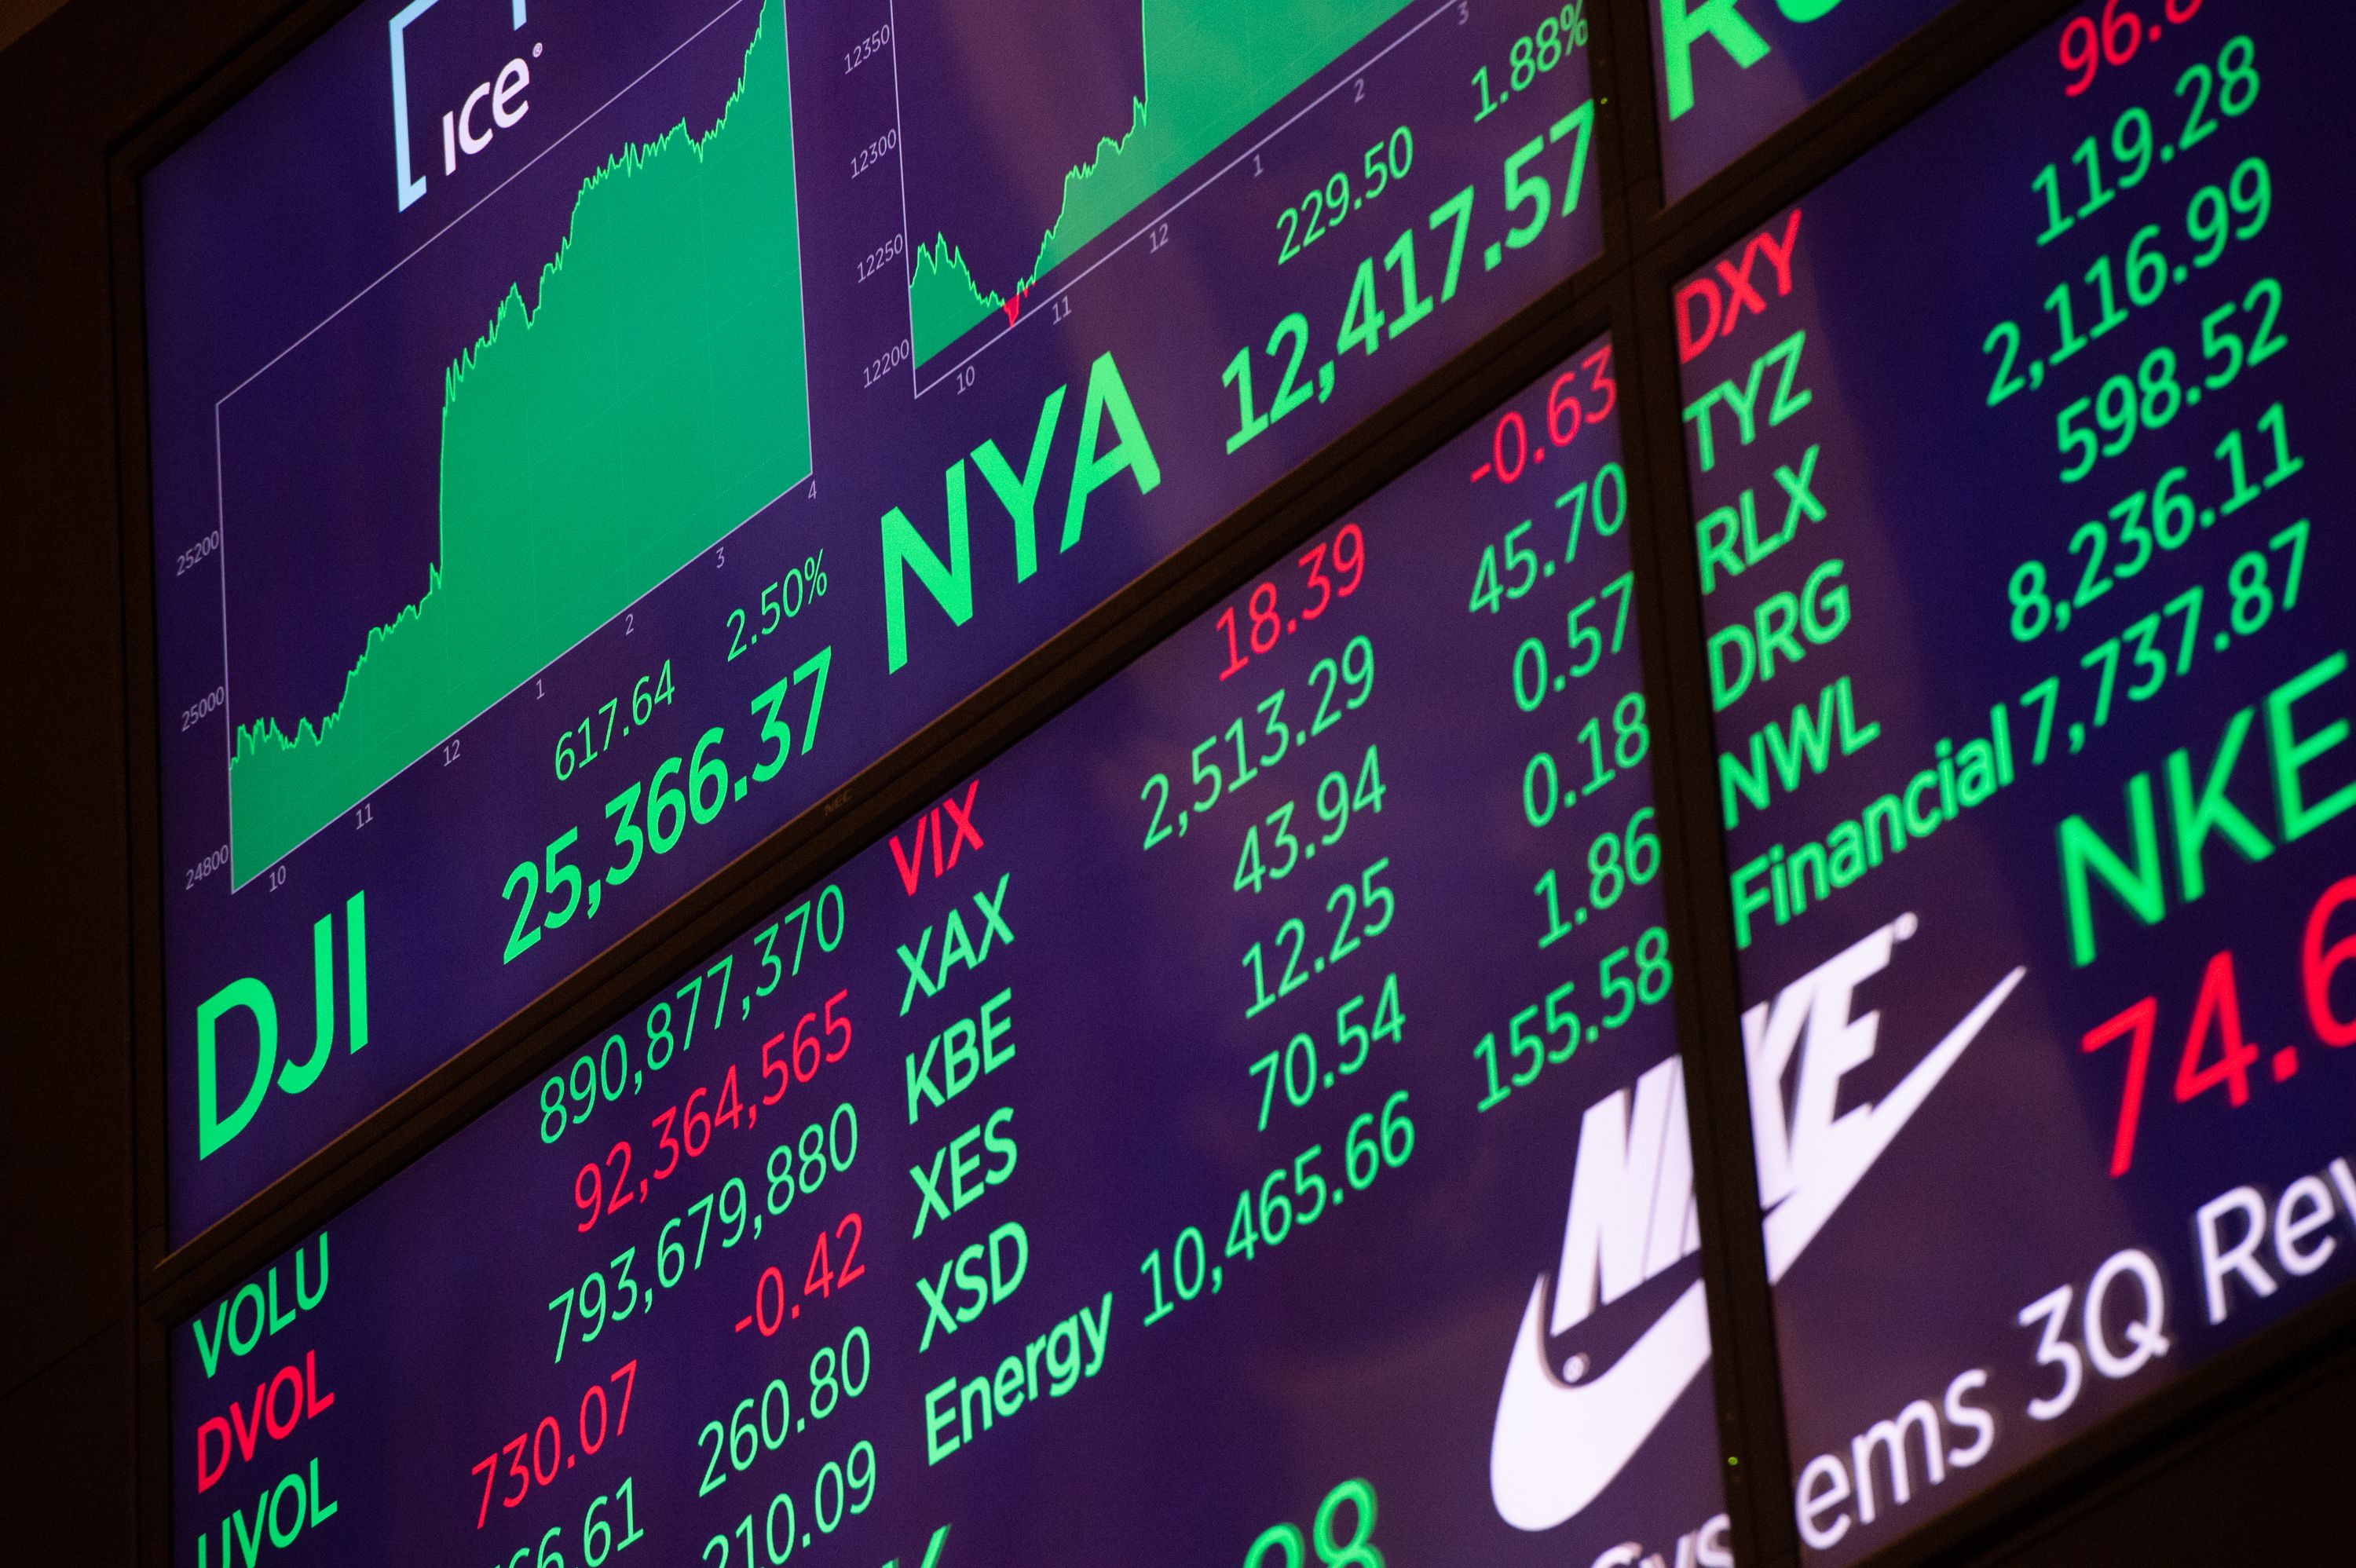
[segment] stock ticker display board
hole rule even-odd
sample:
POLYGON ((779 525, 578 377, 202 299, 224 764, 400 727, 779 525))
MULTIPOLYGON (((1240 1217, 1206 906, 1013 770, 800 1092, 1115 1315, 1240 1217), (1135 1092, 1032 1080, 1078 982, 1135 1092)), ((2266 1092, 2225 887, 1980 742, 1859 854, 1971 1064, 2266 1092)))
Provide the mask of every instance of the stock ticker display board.
POLYGON ((2356 1200, 2346 1128, 2356 1076, 2356 760, 2349 449, 2331 368, 2353 347, 2329 261, 2351 243, 2343 148, 2319 133, 2337 95, 2313 65, 2356 41, 2343 11, 2211 2, 2074 11, 1687 282, 1675 296, 1746 1047, 1801 1539, 1825 1563, 1852 1561, 2348 1281, 2356 1200))
POLYGON ((144 180, 160 687, 173 1239, 197 1234, 1599 253, 1595 126, 1582 7, 1403 0, 985 7, 933 0, 851 7, 755 0, 527 5, 526 0, 371 0, 166 160, 144 180))
POLYGON ((171 1555, 177 1564, 480 1563, 522 1568, 1110 1562, 1327 1568, 1463 1563, 1726 1568, 1739 1539, 1831 1566, 1879 1554, 2053 1453, 2117 1453, 2127 1410, 2345 1288, 2356 1250, 2356 1157, 2338 1136, 2356 1089, 2356 547, 2332 498, 2353 477, 2328 368, 2356 348, 2329 296, 2350 236, 2333 77, 2356 18, 2282 0, 2098 0, 2028 14, 1912 94, 1878 144, 1841 84, 1954 8, 1942 0, 1316 0, 1313 4, 365 0, 140 176, 155 565, 167 1232, 187 1261, 148 1308, 168 1340, 171 1555), (1312 461, 1351 487, 1203 613, 1160 601, 1145 653, 1093 657, 1071 705, 985 751, 966 699, 1312 461), (669 933, 846 804, 863 848, 584 1036, 487 1040, 635 933, 669 933), (469 1048, 516 1093, 417 1113, 419 1157, 368 1191, 261 1193, 469 1048), (1668 214, 1604 212, 1652 171, 1616 167, 1612 38, 1650 46, 1668 214), (1694 212, 1676 201, 1800 116, 1847 155, 1694 212), (897 825, 844 786, 941 720, 948 794, 897 825), (1701 1243, 1723 1159, 1756 1163, 1767 1289, 1701 1243), (1708 694, 1710 820, 1664 820, 1702 781, 1655 775, 1680 689, 1708 694), (1687 1130, 1687 1061, 1749 1100, 1699 1161, 1687 1130), (1732 1366, 1773 1335, 1778 1409, 1713 1373, 1712 1307, 1732 1366), (1396 453, 1345 443, 1416 387, 1438 400, 1396 453), (1782 1418, 1791 1473, 1756 1479, 1730 1436, 1782 1418), (1727 903, 1669 862, 1721 834, 1727 903), (1541 299, 1511 365, 1466 352, 1541 299), (1592 261, 1633 311, 1563 296, 1592 261))
POLYGON ((1583 1563, 1632 1540, 1680 1562, 1727 1564, 1682 1069, 1676 1049, 1611 346, 1599 341, 1090 695, 174 1332, 177 1561, 305 1563, 1583 1563))

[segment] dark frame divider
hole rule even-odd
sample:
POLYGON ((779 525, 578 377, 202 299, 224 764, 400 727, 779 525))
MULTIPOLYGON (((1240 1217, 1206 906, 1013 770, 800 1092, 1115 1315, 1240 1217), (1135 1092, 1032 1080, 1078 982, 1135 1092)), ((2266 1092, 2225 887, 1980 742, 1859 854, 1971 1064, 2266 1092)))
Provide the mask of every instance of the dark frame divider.
MULTIPOLYGON (((1663 208, 1651 40, 1657 0, 1588 0, 1605 254, 868 769, 202 1235, 167 1251, 156 732, 138 175, 351 7, 357 0, 221 0, 156 35, 213 41, 178 59, 152 38, 127 84, 95 92, 91 125, 68 129, 96 190, 52 178, 42 188, 62 220, 103 209, 111 312, 104 347, 114 426, 84 441, 112 481, 114 534, 81 544, 91 560, 113 550, 128 801, 124 834, 131 1102, 120 1143, 132 1152, 129 1262, 137 1559, 171 1560, 168 1337, 178 1319, 432 1148, 760 912, 832 868, 1068 705, 1301 539, 1387 484, 1578 347, 1609 330, 1618 351, 1632 509, 1647 541, 1634 551, 1644 688, 1653 707, 1678 1040, 1687 1072, 1713 1342, 1713 1388, 1735 1545, 1742 1563, 1787 1568, 1800 1561, 1739 1029, 1740 995, 1713 784, 1712 742, 1669 294, 1677 279, 1945 95, 2075 0, 1965 0, 1674 207, 1663 208)), ((2059 1499, 2127 1488, 2227 1407, 2287 1398, 2311 1378, 2310 1363, 2356 1348, 2356 1291, 2342 1291, 1882 1550, 1874 1568, 1980 1558, 2055 1524, 2059 1499)), ((77 0, 0 61, 1 88, 38 55, 101 78, 131 18, 163 12, 151 0, 77 0)), ((0 504, 16 499, 13 479, 0 472, 0 504)))
MULTIPOLYGON (((1712 1348, 1710 1366, 1734 1554, 1739 1563, 1785 1568, 1799 1562, 1797 1530, 1784 1499, 1790 1471, 1743 1064, 1738 1028, 1739 993, 1725 894, 1724 858, 1712 808, 1713 745, 1699 655, 1703 643, 1692 562, 1663 541, 1686 539, 1690 509, 1682 464, 1681 417, 1666 291, 1649 286, 1644 251, 1632 246, 1623 371, 1630 393, 1625 454, 1634 510, 1650 525, 1644 540, 1632 539, 1648 698, 1654 712, 1655 791, 1664 850, 1665 916, 1677 982, 1674 993, 1700 1214, 1712 1348), (1663 466, 1665 442, 1676 462, 1663 466)), ((1622 221, 1640 237, 1656 222, 1663 197, 1649 0, 1615 0, 1614 11, 1636 42, 1618 54, 1617 88, 1628 103, 1643 105, 1644 169, 1624 189, 1622 221)))
MULTIPOLYGON (((1798 1563, 1799 1541, 1783 1498, 1789 1470, 1771 1301, 1767 1288, 1746 1088, 1738 1038, 1730 1055, 1708 1025, 1714 1010, 1730 1017, 1736 985, 1723 899, 1723 855, 1709 813, 1710 739, 1705 688, 1685 678, 1699 663, 1675 654, 1684 645, 1700 647, 1697 598, 1689 609, 1691 570, 1659 546, 1665 536, 1683 538, 1689 511, 1682 474, 1659 465, 1660 432, 1680 429, 1665 294, 1657 308, 1643 284, 1642 251, 1632 241, 1630 269, 1620 278, 1619 357, 1628 398, 1623 450, 1633 514, 1646 522, 1650 547, 1632 537, 1645 690, 1654 715, 1655 792, 1663 848, 1665 916, 1677 982, 1673 1001, 1685 1070, 1712 1348, 1710 1372, 1733 1548, 1738 1563, 1782 1567, 1798 1563)), ((1657 219, 1663 197, 1649 0, 1611 0, 1606 8, 1623 44, 1613 52, 1611 90, 1628 109, 1620 117, 1631 153, 1616 216, 1623 231, 1641 238, 1657 219)))

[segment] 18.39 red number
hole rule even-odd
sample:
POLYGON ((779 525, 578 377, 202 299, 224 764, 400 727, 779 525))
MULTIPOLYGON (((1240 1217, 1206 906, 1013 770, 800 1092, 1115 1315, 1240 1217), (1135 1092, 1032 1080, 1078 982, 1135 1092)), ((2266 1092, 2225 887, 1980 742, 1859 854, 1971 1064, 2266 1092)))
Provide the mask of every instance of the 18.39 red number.
POLYGON ((1366 567, 1365 543, 1358 523, 1344 523, 1329 539, 1319 539, 1294 561, 1303 573, 1299 591, 1315 595, 1313 601, 1287 612, 1276 580, 1260 581, 1247 594, 1241 624, 1233 604, 1221 613, 1215 623, 1225 635, 1227 659, 1218 677, 1223 681, 1244 668, 1253 656, 1269 654, 1282 638, 1321 617, 1334 600, 1351 596, 1362 583, 1366 567))

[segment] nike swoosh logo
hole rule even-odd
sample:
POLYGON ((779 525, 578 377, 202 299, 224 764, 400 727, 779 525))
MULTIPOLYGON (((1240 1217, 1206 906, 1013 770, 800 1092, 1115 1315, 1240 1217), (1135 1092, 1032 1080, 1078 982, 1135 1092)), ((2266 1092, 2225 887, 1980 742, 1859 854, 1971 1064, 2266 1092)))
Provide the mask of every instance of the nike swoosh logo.
POLYGON ((1500 1400, 1491 1455, 1491 1490, 1499 1513, 1513 1527, 1532 1531, 1555 1528, 1585 1509, 1613 1480, 1709 1359, 1710 1344, 1702 1282, 1697 1278, 1608 1371, 1578 1385, 1564 1383, 1550 1366, 1546 1341, 1545 1278, 1540 1276, 1526 1309, 1500 1400))
MULTIPOLYGON (((1540 1275, 1526 1308, 1500 1397, 1491 1454, 1492 1497, 1502 1519, 1517 1529, 1534 1531, 1558 1527, 1589 1506, 1622 1470, 1708 1361, 1710 1349, 1703 1283, 1696 1279, 1609 1371, 1575 1385, 1563 1381, 1550 1366, 1545 1329, 1546 1277, 1540 1275)), ((1855 1118, 1838 1146, 1813 1161, 1805 1181, 1766 1218, 1764 1234, 1771 1284, 1781 1279, 2026 976, 2019 966, 1996 986, 1899 1084, 1866 1115, 1855 1118)))

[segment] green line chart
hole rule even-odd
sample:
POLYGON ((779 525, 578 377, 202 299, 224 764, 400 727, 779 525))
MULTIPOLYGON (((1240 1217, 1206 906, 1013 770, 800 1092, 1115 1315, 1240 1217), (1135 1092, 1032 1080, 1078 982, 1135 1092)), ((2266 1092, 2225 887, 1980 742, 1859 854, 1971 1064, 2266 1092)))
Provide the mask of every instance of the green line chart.
POLYGON ((564 240, 542 270, 536 307, 511 286, 479 339, 444 372, 439 453, 439 548, 422 596, 391 621, 367 629, 334 710, 317 718, 256 718, 235 728, 230 767, 232 879, 241 886, 361 801, 809 475, 811 464, 801 253, 783 0, 766 0, 739 80, 717 123, 700 139, 682 122, 652 142, 625 147, 582 184, 564 240))
POLYGON ((945 231, 914 245, 909 287, 913 357, 920 367, 997 312, 1014 319, 1024 295, 1056 266, 1112 227, 1407 5, 1408 0, 1293 0, 1280 5, 1258 0, 1141 0, 1144 92, 1131 100, 1131 122, 1119 134, 1102 137, 1091 160, 1065 173, 1059 217, 1042 237, 1035 261, 1025 276, 994 283, 973 277, 958 246, 945 231))

